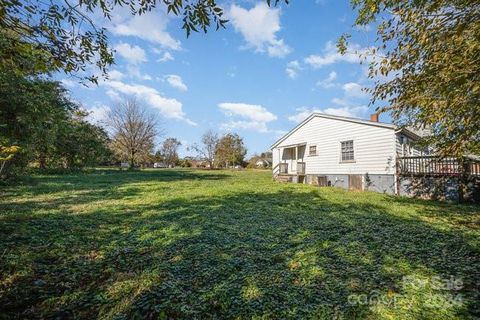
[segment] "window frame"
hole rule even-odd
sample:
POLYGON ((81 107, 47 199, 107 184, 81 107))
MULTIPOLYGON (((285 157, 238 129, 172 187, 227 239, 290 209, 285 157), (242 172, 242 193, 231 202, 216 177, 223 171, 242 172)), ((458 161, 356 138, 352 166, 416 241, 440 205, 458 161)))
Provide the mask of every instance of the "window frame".
POLYGON ((351 163, 356 161, 355 158, 355 153, 354 142, 353 138, 348 140, 340 141, 340 162, 343 163, 351 163), (352 144, 350 145, 345 145, 347 144, 352 144))
POLYGON ((312 156, 317 156, 317 145, 315 144, 313 145, 309 145, 309 154, 307 155, 312 156), (314 148, 314 152, 312 154, 312 147, 314 148))

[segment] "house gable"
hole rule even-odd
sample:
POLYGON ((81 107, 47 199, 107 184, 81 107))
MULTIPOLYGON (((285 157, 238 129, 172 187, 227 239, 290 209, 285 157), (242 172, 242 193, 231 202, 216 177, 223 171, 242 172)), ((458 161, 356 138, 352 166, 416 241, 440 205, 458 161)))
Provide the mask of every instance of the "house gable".
POLYGON ((278 146, 290 136, 309 122, 313 119, 317 117, 336 120, 362 124, 366 125, 379 127, 392 129, 394 130, 398 128, 395 125, 386 123, 370 121, 356 118, 337 116, 320 113, 313 113, 290 131, 274 143, 271 147, 272 149, 278 146))
POLYGON ((274 161, 273 165, 288 162, 292 166, 297 162, 305 162, 307 174, 363 174, 367 173, 382 174, 394 174, 395 154, 395 125, 342 117, 314 114, 308 118, 272 146, 274 161), (288 156, 289 148, 297 150, 299 154, 293 162, 288 156), (344 150, 342 156, 342 146, 344 150))

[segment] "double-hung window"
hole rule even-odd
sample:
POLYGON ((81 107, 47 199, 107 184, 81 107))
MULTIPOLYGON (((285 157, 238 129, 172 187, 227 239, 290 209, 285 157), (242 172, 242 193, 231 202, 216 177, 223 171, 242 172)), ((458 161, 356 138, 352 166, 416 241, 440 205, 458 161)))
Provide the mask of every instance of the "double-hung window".
POLYGON ((309 156, 316 156, 317 154, 317 146, 315 145, 310 145, 309 148, 309 156))
POLYGON ((342 141, 341 144, 341 161, 344 162, 354 161, 354 151, 353 140, 350 140, 346 141, 342 141))

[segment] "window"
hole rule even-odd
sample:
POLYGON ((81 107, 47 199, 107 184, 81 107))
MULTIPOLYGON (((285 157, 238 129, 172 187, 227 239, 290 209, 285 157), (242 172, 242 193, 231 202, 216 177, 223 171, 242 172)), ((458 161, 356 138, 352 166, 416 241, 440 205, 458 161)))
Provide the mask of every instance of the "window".
POLYGON ((353 140, 347 140, 349 141, 345 141, 341 142, 341 160, 342 162, 347 161, 353 161, 354 159, 354 155, 353 140))
POLYGON ((309 156, 316 156, 317 154, 317 150, 316 145, 310 145, 309 148, 309 156))
POLYGON ((409 141, 407 137, 401 136, 400 138, 400 142, 402 149, 402 155, 405 156, 410 156, 411 154, 411 147, 409 141))

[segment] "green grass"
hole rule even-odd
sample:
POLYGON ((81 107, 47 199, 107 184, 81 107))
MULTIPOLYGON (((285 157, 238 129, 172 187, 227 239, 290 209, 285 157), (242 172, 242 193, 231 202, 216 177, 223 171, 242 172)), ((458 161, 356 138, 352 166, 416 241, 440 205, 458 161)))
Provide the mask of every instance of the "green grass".
POLYGON ((237 172, 217 171, 169 170, 125 172, 103 170, 87 174, 34 176, 26 185, 2 188, 0 197, 0 318, 78 318, 127 319, 134 318, 301 318, 439 319, 480 317, 480 207, 411 200, 373 193, 350 192, 338 189, 272 182, 270 172, 248 171, 237 172), (457 280, 455 288, 440 287, 448 279, 457 280))

